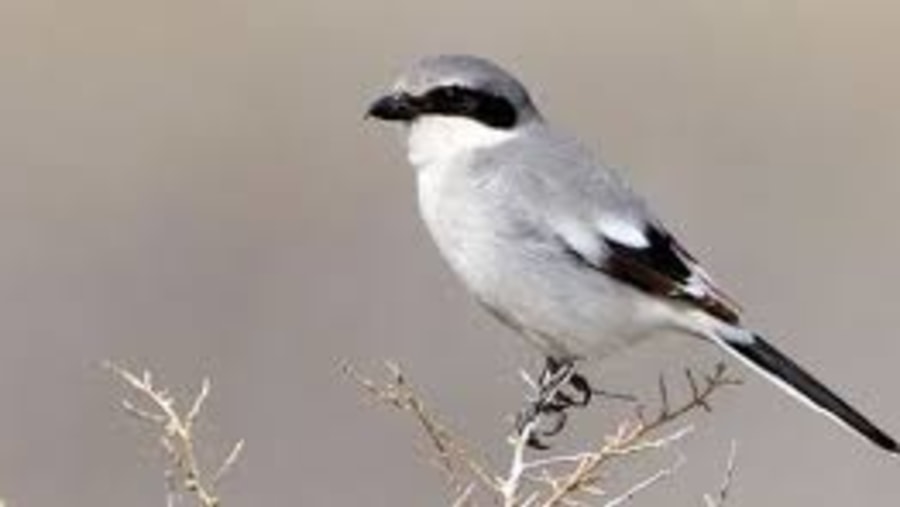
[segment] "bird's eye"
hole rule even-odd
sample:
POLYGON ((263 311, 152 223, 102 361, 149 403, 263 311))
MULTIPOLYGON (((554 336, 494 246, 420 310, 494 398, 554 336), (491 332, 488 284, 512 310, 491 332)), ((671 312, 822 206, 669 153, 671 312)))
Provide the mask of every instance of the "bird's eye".
POLYGON ((444 86, 434 89, 429 92, 425 98, 430 112, 449 115, 467 115, 478 108, 478 100, 470 91, 458 86, 444 86))
POLYGON ((447 104, 454 104, 459 102, 466 96, 459 87, 453 86, 447 86, 435 89, 432 93, 433 98, 438 101, 447 104))
POLYGON ((423 113, 428 113, 449 116, 458 116, 467 117, 493 127, 502 128, 510 128, 516 124, 517 116, 515 108, 507 99, 486 91, 454 85, 435 87, 422 98, 423 113))

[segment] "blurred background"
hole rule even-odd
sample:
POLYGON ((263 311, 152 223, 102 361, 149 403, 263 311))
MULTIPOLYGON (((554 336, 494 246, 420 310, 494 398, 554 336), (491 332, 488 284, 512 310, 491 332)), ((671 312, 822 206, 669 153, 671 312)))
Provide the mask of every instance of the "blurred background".
MULTIPOLYGON (((100 365, 105 358, 154 372, 183 396, 209 374, 214 388, 203 427, 205 458, 216 459, 237 436, 247 439, 246 453, 222 489, 227 505, 442 505, 441 477, 415 453, 415 429, 407 418, 370 406, 338 370, 344 359, 377 374, 381 359, 397 359, 430 400, 462 432, 501 462, 508 415, 521 402, 520 367, 536 367, 538 357, 472 303, 437 255, 415 213, 413 178, 395 131, 361 120, 366 106, 412 58, 434 52, 471 52, 495 58, 526 80, 546 115, 602 150, 607 161, 623 167, 683 240, 746 307, 749 321, 897 436, 900 432, 896 281, 900 278, 900 92, 900 7, 894 2, 654 0, 574 2, 483 2, 236 0, 7 0, 0 4, 0 399, 0 495, 12 505, 161 505, 163 482, 156 441, 116 407, 123 390, 100 365)), ((683 449, 690 461, 679 475, 635 500, 636 505, 700 505, 700 495, 717 488, 732 439, 739 440, 738 470, 729 505, 884 505, 898 498, 897 463, 747 373, 748 386, 721 396, 683 449)), ((716 351, 668 342, 648 346, 600 368, 595 379, 612 389, 638 391, 654 386, 659 370, 713 364, 716 351)), ((576 417, 570 438, 598 438, 612 423, 600 405, 576 417)))

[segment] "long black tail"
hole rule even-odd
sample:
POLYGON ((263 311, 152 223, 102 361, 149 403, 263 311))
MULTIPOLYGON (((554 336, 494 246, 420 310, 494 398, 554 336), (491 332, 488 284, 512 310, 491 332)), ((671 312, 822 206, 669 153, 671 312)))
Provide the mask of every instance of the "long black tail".
POLYGON ((768 378, 813 407, 852 429, 882 449, 894 453, 900 453, 900 445, 891 437, 808 373, 797 364, 759 336, 746 333, 737 338, 723 337, 719 342, 738 357, 762 372, 768 378))

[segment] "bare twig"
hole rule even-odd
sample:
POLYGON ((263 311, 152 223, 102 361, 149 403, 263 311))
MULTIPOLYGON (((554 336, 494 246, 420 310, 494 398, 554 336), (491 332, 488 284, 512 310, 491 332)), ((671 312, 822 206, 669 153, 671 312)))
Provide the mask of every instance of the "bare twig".
MULTIPOLYGON (((653 433, 659 433, 686 414, 697 409, 709 410, 709 401, 713 393, 723 387, 740 382, 726 375, 724 363, 717 365, 711 374, 698 377, 688 369, 685 374, 691 398, 679 404, 673 404, 665 379, 661 376, 658 384, 660 408, 651 419, 646 418, 640 405, 636 408, 633 420, 626 420, 594 450, 573 454, 529 459, 527 443, 541 423, 541 413, 526 423, 521 433, 510 438, 512 452, 507 469, 503 474, 492 473, 483 460, 473 458, 469 446, 464 444, 429 412, 417 392, 412 389, 398 367, 389 363, 390 380, 381 384, 362 376, 350 366, 344 365, 344 372, 365 390, 373 399, 412 414, 425 434, 443 470, 448 476, 456 491, 453 505, 475 505, 475 488, 480 485, 482 490, 493 497, 493 502, 504 507, 547 507, 589 505, 582 499, 606 496, 607 492, 599 486, 603 468, 613 461, 671 447, 690 433, 694 427, 684 426, 655 437, 653 433)), ((673 464, 639 481, 618 496, 606 500, 606 507, 619 507, 637 494, 675 473, 685 460, 680 454, 673 464)), ((522 376, 533 391, 538 388, 537 384, 527 376, 522 376)))
POLYGON ((503 498, 503 503, 504 507, 513 507, 517 505, 522 476, 529 469, 529 464, 525 462, 525 453, 527 444, 540 421, 539 415, 526 424, 519 435, 514 436, 510 439, 513 446, 513 455, 509 471, 507 477, 500 482, 499 491, 503 498))
MULTIPOLYGON (((664 379, 660 376, 659 389, 662 406, 656 418, 647 422, 640 410, 636 414, 637 423, 622 423, 614 436, 608 438, 599 451, 584 458, 562 483, 556 487, 551 495, 542 505, 548 507, 559 505, 569 496, 583 490, 584 486, 591 486, 601 478, 596 473, 602 465, 616 458, 630 455, 647 448, 660 448, 666 446, 670 440, 662 439, 647 441, 647 436, 697 408, 709 409, 709 399, 715 391, 724 386, 739 384, 738 380, 727 376, 724 363, 718 363, 711 375, 705 376, 705 383, 701 387, 694 382, 691 399, 674 409, 669 404, 668 391, 664 379)), ((687 376, 690 383, 693 378, 692 374, 687 376)))
POLYGON ((218 507, 221 502, 214 489, 237 461, 243 448, 243 440, 236 443, 216 471, 209 479, 200 466, 196 454, 194 432, 194 426, 210 391, 210 379, 204 379, 199 390, 190 407, 183 415, 177 410, 175 398, 165 389, 154 385, 152 374, 146 370, 139 376, 111 362, 106 362, 104 366, 122 380, 129 387, 137 393, 149 407, 145 408, 128 399, 122 400, 122 406, 125 411, 138 419, 160 427, 161 431, 159 441, 171 463, 165 474, 167 489, 166 505, 172 507, 177 504, 182 491, 192 494, 202 507, 218 507))
POLYGON ((704 500, 706 507, 724 507, 730 492, 736 466, 737 453, 738 449, 736 440, 732 440, 725 471, 723 479, 718 491, 715 495, 709 494, 704 494, 704 500))
POLYGON ((237 461, 243 450, 245 442, 242 438, 232 446, 231 450, 211 478, 211 483, 215 485, 221 482, 223 478, 225 478, 237 461))
POLYGON ((342 369, 346 375, 360 386, 376 401, 387 404, 412 415, 422 430, 430 444, 439 465, 456 491, 464 492, 468 483, 460 475, 460 468, 490 489, 497 489, 500 485, 482 461, 474 456, 473 452, 450 432, 444 424, 440 422, 436 416, 429 412, 421 398, 407 381, 399 366, 394 363, 384 363, 390 375, 390 380, 380 384, 373 380, 362 375, 349 364, 344 364, 342 369))
POLYGON ((679 468, 687 461, 683 455, 679 455, 675 462, 671 466, 661 469, 645 479, 637 483, 620 495, 604 503, 604 507, 618 507, 631 499, 641 492, 649 488, 664 479, 674 475, 679 468))
POLYGON ((463 507, 470 504, 471 499, 472 495, 475 490, 475 483, 470 483, 465 487, 460 495, 453 501, 452 507, 463 507))

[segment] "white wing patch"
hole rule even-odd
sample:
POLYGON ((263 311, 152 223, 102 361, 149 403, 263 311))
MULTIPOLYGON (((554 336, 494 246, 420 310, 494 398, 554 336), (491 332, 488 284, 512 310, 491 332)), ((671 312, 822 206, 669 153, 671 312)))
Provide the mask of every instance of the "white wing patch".
POLYGON ((649 241, 644 232, 642 227, 627 219, 611 216, 606 216, 597 221, 597 225, 601 233, 608 238, 620 244, 633 248, 641 249, 646 248, 650 245, 649 241))
POLYGON ((633 219, 627 216, 621 217, 603 216, 595 223, 610 247, 607 258, 603 259, 607 272, 644 290, 657 295, 686 299, 707 312, 727 322, 738 322, 739 310, 736 304, 716 287, 708 275, 661 225, 633 219))
POLYGON ((585 225, 585 222, 569 219, 558 219, 555 224, 557 231, 574 250, 582 257, 594 263, 600 257, 602 250, 601 242, 596 232, 585 225))

